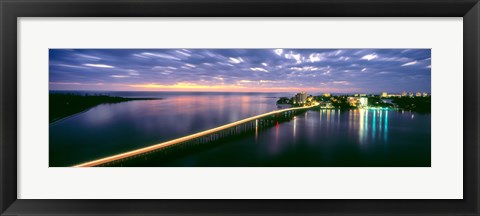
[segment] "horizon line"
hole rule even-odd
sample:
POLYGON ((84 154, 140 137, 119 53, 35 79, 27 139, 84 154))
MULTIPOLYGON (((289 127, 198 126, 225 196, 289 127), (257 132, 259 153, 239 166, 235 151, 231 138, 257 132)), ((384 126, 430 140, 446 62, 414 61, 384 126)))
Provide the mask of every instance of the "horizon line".
MULTIPOLYGON (((144 90, 88 90, 56 89, 49 89, 49 91, 79 91, 106 92, 175 92, 196 93, 299 93, 304 92, 309 93, 308 91, 274 91, 263 92, 259 91, 184 91, 180 90, 174 91, 166 91, 144 90)), ((310 93, 319 93, 340 94, 380 94, 384 92, 388 92, 389 91, 369 92, 329 92, 311 91, 310 93)), ((413 93, 419 93, 417 92, 431 94, 431 92, 419 91, 403 91, 401 92, 389 92, 392 94, 401 94, 402 92, 413 93)))

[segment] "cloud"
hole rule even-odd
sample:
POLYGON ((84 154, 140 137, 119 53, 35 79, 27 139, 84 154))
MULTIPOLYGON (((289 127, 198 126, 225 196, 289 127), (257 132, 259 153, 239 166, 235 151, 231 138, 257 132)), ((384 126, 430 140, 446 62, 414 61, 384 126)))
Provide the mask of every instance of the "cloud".
POLYGON ((80 54, 76 54, 76 56, 77 56, 91 60, 97 61, 102 59, 99 57, 94 56, 90 55, 80 54))
POLYGON ((269 80, 260 80, 260 83, 281 83, 285 81, 281 81, 269 80))
POLYGON ((257 67, 253 67, 249 69, 253 71, 270 72, 269 71, 263 68, 257 67))
POLYGON ((138 73, 138 71, 134 70, 128 70, 129 75, 133 76, 137 76, 141 74, 138 73))
POLYGON ((350 89, 362 89, 374 92, 423 91, 430 92, 430 81, 431 73, 428 67, 431 54, 430 49, 414 49, 406 53, 401 49, 323 49, 169 49, 87 49, 75 50, 49 49, 49 82, 80 83, 94 83, 101 82, 106 84, 102 87, 106 89, 115 86, 128 86, 124 90, 132 89, 127 85, 146 84, 171 85, 172 91, 181 85, 172 85, 176 83, 189 83, 196 84, 194 88, 204 85, 220 86, 233 85, 241 85, 240 80, 249 80, 253 82, 242 84, 252 87, 273 87, 298 89, 319 88, 336 88, 344 92, 350 89), (413 82, 406 82, 409 76, 423 73, 424 77, 413 82), (406 69, 400 66, 417 60, 417 64, 406 69), (94 58, 82 57, 76 54, 93 56, 94 58), (102 70, 109 73, 95 73, 96 70, 102 70), (101 57, 100 61, 95 61, 95 57, 101 57), (348 81, 349 85, 344 84, 340 81, 348 81), (389 79, 384 78, 389 75, 389 79))
POLYGON ((244 61, 241 57, 237 58, 234 58, 230 57, 229 60, 229 62, 236 64, 238 64, 244 62, 244 61))
POLYGON ((225 66, 233 67, 235 65, 229 64, 231 63, 217 62, 217 64, 225 66))
POLYGON ((71 82, 49 82, 49 84, 60 85, 103 85, 103 83, 87 83, 71 82))
POLYGON ((91 67, 106 68, 115 68, 114 66, 103 64, 82 64, 85 66, 91 67))
POLYGON ((336 84, 347 85, 351 84, 347 81, 334 81, 331 83, 336 84))
POLYGON ((302 63, 301 56, 301 55, 297 53, 298 54, 295 54, 291 51, 283 56, 287 59, 295 59, 297 64, 298 64, 302 63))
POLYGON ((64 64, 52 64, 52 66, 57 66, 64 67, 73 68, 84 69, 88 69, 88 67, 74 65, 64 64))
POLYGON ((322 69, 317 67, 311 66, 305 66, 303 67, 293 67, 289 68, 292 70, 299 71, 316 71, 322 69))
POLYGON ((340 60, 346 61, 350 60, 350 57, 346 57, 342 56, 337 59, 340 60))
POLYGON ((171 71, 166 70, 159 73, 165 75, 169 75, 173 72, 171 71))
POLYGON ((163 70, 177 70, 178 68, 170 66, 156 66, 152 67, 152 70, 160 71, 163 70))
POLYGON ((144 52, 140 54, 134 54, 134 56, 146 58, 153 57, 161 58, 171 60, 175 60, 180 61, 181 59, 177 57, 167 54, 160 53, 144 52))
POLYGON ((149 57, 141 54, 133 54, 133 56, 141 58, 149 59, 149 57))
POLYGON ((387 74, 392 74, 392 72, 384 71, 381 72, 375 73, 380 75, 387 74))
POLYGON ((122 75, 111 75, 111 77, 116 78, 127 78, 130 76, 122 75))
POLYGON ((312 62, 318 62, 323 60, 323 54, 315 53, 313 53, 309 55, 309 59, 307 61, 314 63, 312 62))
POLYGON ((404 57, 384 57, 386 58, 381 58, 378 60, 387 61, 393 61, 404 62, 408 62, 412 60, 412 59, 404 57))
POLYGON ((192 55, 183 51, 177 50, 176 50, 176 52, 187 57, 190 57, 192 55))
POLYGON ((283 49, 275 49, 274 52, 276 54, 279 56, 281 56, 283 52, 283 49))
POLYGON ((371 60, 378 58, 378 55, 374 53, 370 54, 369 54, 362 57, 361 59, 370 61, 371 60))
POLYGON ((413 61, 411 62, 406 63, 400 66, 403 66, 401 67, 408 66, 409 66, 417 64, 417 61, 413 61))

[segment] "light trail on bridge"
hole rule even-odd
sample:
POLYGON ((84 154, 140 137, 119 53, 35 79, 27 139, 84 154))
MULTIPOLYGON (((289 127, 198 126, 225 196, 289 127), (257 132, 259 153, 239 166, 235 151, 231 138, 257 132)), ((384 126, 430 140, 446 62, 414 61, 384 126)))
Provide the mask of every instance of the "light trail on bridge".
POLYGON ((138 149, 99 159, 87 162, 73 166, 74 167, 93 167, 123 159, 146 153, 163 148, 181 143, 187 141, 202 137, 203 136, 218 132, 233 127, 261 118, 266 117, 284 112, 292 111, 297 110, 308 109, 319 105, 311 105, 313 106, 298 107, 278 110, 270 112, 247 118, 234 122, 193 134, 189 135, 183 137, 160 143, 138 149))

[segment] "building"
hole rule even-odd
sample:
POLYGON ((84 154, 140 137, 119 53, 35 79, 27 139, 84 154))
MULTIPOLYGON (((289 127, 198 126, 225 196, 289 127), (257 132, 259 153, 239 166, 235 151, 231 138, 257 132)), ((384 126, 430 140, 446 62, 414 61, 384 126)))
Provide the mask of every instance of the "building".
POLYGON ((421 97, 423 95, 419 92, 417 92, 415 96, 417 97, 421 97))
POLYGON ((364 97, 361 97, 359 100, 358 108, 359 107, 367 107, 368 105, 368 98, 364 97))
POLYGON ((387 97, 388 97, 388 96, 387 92, 382 92, 381 95, 381 97, 385 97, 383 98, 387 97))
POLYGON ((407 92, 403 91, 401 94, 402 97, 406 97, 407 96, 407 92))
POLYGON ((409 97, 414 97, 414 93, 412 92, 410 92, 409 95, 409 97))
POLYGON ((366 94, 361 94, 358 96, 362 97, 366 97, 366 94))
POLYGON ((357 97, 348 97, 347 99, 347 103, 348 102, 350 106, 357 107, 358 101, 359 103, 359 98, 357 97))
POLYGON ((388 94, 387 98, 388 97, 400 97, 403 95, 399 94, 388 94))
POLYGON ((329 93, 324 93, 323 96, 326 97, 330 97, 332 95, 329 93))
POLYGON ((307 98, 307 93, 305 92, 300 92, 302 93, 297 93, 295 96, 295 102, 301 104, 305 103, 307 98))
POLYGON ((327 102, 321 101, 323 102, 319 102, 320 106, 320 108, 327 109, 331 109, 335 107, 330 103, 332 102, 327 102))
POLYGON ((360 95, 358 94, 354 94, 355 97, 358 97, 360 95))
POLYGON ((429 95, 425 92, 423 92, 423 97, 427 97, 429 95))

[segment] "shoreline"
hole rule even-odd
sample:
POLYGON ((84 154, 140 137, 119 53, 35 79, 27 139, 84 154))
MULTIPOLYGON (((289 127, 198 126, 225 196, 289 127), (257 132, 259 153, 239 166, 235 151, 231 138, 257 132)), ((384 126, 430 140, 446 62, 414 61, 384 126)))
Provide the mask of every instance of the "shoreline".
POLYGON ((79 114, 87 111, 99 105, 104 104, 113 104, 132 101, 141 100, 163 100, 163 98, 128 98, 115 96, 101 95, 92 95, 84 94, 86 95, 75 94, 53 93, 49 93, 49 125, 68 118, 75 116, 79 114))

